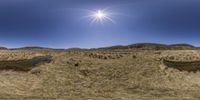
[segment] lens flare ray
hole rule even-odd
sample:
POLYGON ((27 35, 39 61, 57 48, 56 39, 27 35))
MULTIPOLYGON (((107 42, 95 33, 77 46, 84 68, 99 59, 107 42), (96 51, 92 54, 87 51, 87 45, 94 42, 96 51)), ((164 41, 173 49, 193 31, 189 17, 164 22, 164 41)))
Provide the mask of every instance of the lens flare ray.
POLYGON ((88 18, 92 21, 90 23, 91 25, 95 23, 99 23, 104 24, 106 22, 110 22, 114 24, 116 24, 116 23, 112 18, 112 17, 114 14, 115 13, 111 13, 105 9, 101 10, 94 10, 96 11, 87 10, 89 13, 89 15, 84 17, 84 18, 88 18))

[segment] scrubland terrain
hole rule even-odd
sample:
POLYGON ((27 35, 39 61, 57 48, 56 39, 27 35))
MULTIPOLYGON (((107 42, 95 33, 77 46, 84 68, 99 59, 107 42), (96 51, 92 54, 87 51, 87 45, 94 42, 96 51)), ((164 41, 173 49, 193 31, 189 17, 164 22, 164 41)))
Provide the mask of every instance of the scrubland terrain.
MULTIPOLYGON (((198 49, 190 46, 185 49, 185 45, 178 49, 177 48, 168 50, 169 47, 162 49, 152 44, 154 49, 146 49, 142 49, 145 45, 137 45, 137 48, 129 47, 118 47, 95 49, 66 49, 60 50, 36 48, 32 49, 30 48, 26 49, 12 49, 14 50, 4 49, 0 50, 0 64, 5 61, 9 61, 16 62, 21 60, 19 59, 31 59, 38 56, 51 56, 51 62, 38 64, 29 71, 23 71, 12 69, 0 69, 0 100, 9 99, 46 100, 96 100, 200 100, 200 73, 196 67, 196 71, 179 70, 174 67, 168 66, 163 63, 163 59, 170 59, 170 61, 176 61, 176 63, 186 62, 188 67, 193 67, 193 63, 200 60, 199 56, 200 52, 198 49)), ((175 67, 178 64, 174 64, 175 67)), ((148 48, 152 46, 147 46, 148 48)))

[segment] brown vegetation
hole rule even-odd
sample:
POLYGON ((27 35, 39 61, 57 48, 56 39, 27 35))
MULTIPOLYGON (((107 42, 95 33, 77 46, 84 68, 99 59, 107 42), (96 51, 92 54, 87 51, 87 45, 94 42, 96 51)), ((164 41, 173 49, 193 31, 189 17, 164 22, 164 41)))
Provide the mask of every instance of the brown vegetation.
POLYGON ((4 50, 0 50, 0 65, 4 70, 0 70, 0 98, 21 99, 25 98, 30 99, 36 99, 46 100, 50 99, 67 100, 156 100, 196 100, 200 99, 200 80, 200 71, 190 72, 183 70, 178 70, 172 66, 180 68, 189 66, 191 68, 194 66, 199 65, 199 61, 198 54, 200 54, 199 50, 151 50, 153 49, 144 50, 143 51, 139 45, 139 49, 87 49, 72 49, 64 50, 42 49, 30 49, 4 50), (5 70, 4 65, 14 63, 18 66, 13 66, 12 69, 26 67, 32 62, 34 58, 39 56, 46 57, 47 55, 51 56, 53 60, 48 63, 36 64, 35 66, 24 72, 17 70, 5 70), (171 62, 168 64, 165 62, 167 61, 171 62), (2 65, 1 62, 6 63, 7 63, 2 65), (162 68, 163 66, 168 68, 162 68), (19 63, 18 61, 23 61, 19 63), (165 59, 163 63, 163 59, 165 59))

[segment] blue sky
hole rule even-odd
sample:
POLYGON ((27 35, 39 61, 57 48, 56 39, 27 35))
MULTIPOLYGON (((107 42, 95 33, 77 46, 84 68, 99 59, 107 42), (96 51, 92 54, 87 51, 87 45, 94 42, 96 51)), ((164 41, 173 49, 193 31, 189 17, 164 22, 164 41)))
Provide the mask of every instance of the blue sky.
POLYGON ((56 48, 73 48, 71 47, 90 48, 101 47, 117 45, 125 45, 144 42, 157 43, 173 44, 180 43, 187 43, 195 45, 200 47, 200 2, 197 0, 0 0, 0 46, 10 47, 11 48, 27 46, 40 46, 56 48), (108 13, 115 13, 110 16, 115 22, 115 24, 107 20, 102 24, 98 22, 91 24, 91 19, 83 17, 90 15, 89 10, 94 11, 106 8, 108 13))

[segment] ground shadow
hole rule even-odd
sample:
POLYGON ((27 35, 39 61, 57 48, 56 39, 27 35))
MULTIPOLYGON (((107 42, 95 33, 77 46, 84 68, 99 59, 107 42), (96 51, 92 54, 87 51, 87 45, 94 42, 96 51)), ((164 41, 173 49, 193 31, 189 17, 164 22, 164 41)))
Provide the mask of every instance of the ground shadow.
POLYGON ((0 61, 0 70, 7 70, 22 71, 29 71, 33 68, 37 66, 38 64, 47 63, 51 62, 52 58, 51 56, 37 56, 39 57, 35 57, 31 59, 16 60, 6 61, 0 61))

